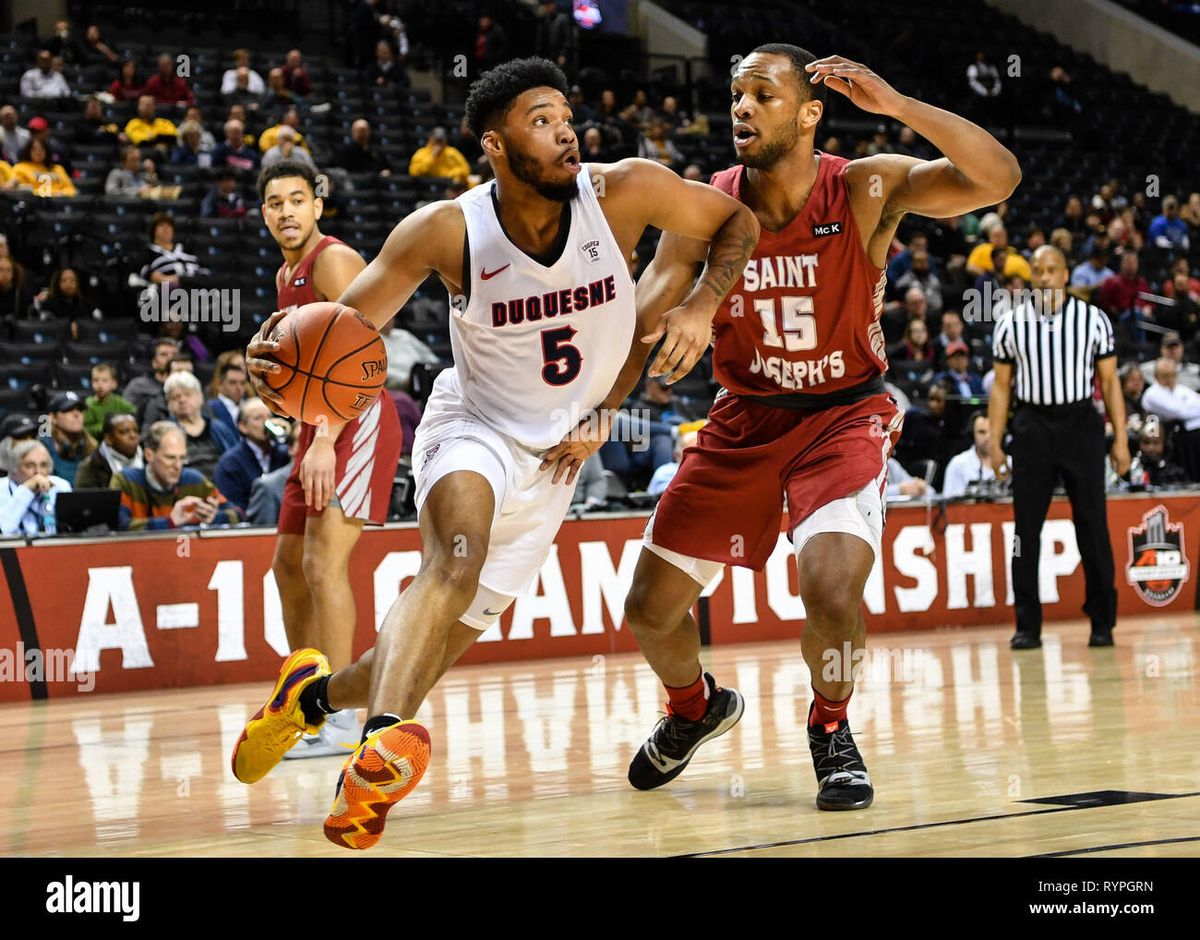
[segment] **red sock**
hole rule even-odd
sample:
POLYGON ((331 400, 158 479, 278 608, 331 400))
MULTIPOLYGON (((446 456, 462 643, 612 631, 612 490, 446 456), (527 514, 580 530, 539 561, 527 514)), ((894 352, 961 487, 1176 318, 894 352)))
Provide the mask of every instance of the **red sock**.
POLYGON ((691 721, 696 721, 703 717, 706 711, 709 694, 709 688, 702 671, 700 676, 692 683, 684 687, 674 687, 664 686, 668 694, 669 702, 668 706, 670 713, 691 721))
POLYGON ((836 728, 836 724, 845 718, 851 695, 840 701, 829 700, 823 696, 814 687, 814 706, 811 711, 809 726, 822 725, 832 725, 836 728))

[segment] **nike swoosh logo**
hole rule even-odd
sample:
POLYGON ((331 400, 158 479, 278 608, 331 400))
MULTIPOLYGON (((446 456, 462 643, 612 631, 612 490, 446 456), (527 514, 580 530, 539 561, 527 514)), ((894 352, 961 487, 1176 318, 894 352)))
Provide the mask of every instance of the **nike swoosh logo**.
POLYGON ((490 272, 481 269, 481 280, 487 280, 499 274, 508 268, 511 264, 511 262, 494 271, 490 272))
POLYGON ((498 616, 504 612, 502 611, 494 611, 485 608, 484 612, 483 612, 485 616, 498 616))

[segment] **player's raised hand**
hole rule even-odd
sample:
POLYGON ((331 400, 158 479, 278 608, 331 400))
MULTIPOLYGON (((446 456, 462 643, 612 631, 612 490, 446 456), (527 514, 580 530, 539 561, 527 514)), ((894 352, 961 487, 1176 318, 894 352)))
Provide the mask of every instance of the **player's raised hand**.
POLYGON ((825 86, 844 95, 863 111, 891 116, 897 114, 906 98, 865 65, 849 60, 842 56, 834 55, 811 62, 804 67, 813 85, 824 82, 825 86))
POLYGON ((642 337, 642 342, 652 345, 663 337, 662 345, 648 372, 649 377, 667 376, 666 381, 669 385, 686 376, 700 359, 712 340, 712 313, 701 309, 679 306, 665 312, 652 332, 642 337))
POLYGON ((545 453, 539 469, 543 471, 554 468, 552 483, 556 484, 562 481, 569 485, 573 484, 585 461, 597 451, 607 440, 610 434, 613 414, 607 409, 601 409, 586 416, 556 445, 545 453))
POLYGON ((252 386, 257 394, 276 415, 291 417, 283 407, 281 397, 267 386, 267 377, 279 371, 278 364, 269 359, 263 358, 276 352, 279 348, 277 343, 269 339, 276 325, 287 315, 287 311, 275 311, 263 324, 259 331, 248 344, 245 354, 247 372, 252 386))

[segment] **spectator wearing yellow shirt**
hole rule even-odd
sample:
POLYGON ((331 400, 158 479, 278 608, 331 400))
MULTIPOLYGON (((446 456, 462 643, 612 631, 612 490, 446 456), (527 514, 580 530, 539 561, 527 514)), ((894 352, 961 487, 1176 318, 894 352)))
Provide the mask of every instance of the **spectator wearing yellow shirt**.
POLYGON ((49 154, 45 144, 37 138, 32 138, 22 151, 22 159, 12 169, 18 187, 31 189, 35 197, 74 197, 77 193, 76 187, 62 165, 49 163, 49 154))
MULTIPOLYGON (((968 257, 966 266, 969 273, 977 276, 984 273, 991 273, 993 269, 992 251, 997 248, 1009 248, 1007 232, 1003 225, 996 224, 989 232, 987 242, 976 245, 968 257)), ((1007 252, 1003 277, 1020 276, 1027 282, 1033 278, 1029 262, 1014 249, 1007 252)))
POLYGON ((297 109, 291 107, 285 111, 279 124, 273 126, 265 130, 258 139, 258 146, 260 150, 264 154, 278 143, 278 135, 281 128, 285 126, 291 127, 295 132, 295 144, 306 150, 310 150, 303 134, 299 131, 300 121, 297 109))
POLYGON ((139 147, 146 143, 174 145, 177 135, 176 125, 171 121, 156 115, 156 101, 152 95, 142 95, 138 100, 138 114, 125 125, 125 133, 131 143, 139 147))
POLYGON ((17 184, 13 166, 6 161, 0 159, 0 189, 8 189, 15 188, 17 184))
POLYGON ((465 183, 470 173, 470 166, 464 155, 457 149, 447 143, 447 134, 444 128, 436 127, 432 132, 426 145, 415 152, 410 161, 409 176, 431 176, 449 178, 461 183, 465 183))

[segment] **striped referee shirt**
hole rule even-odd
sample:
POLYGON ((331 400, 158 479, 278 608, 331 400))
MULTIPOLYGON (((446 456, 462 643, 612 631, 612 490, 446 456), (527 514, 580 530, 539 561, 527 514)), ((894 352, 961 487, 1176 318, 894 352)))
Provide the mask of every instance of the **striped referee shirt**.
POLYGON ((1102 310, 1069 295, 1057 311, 1047 314, 1039 311, 1032 301, 1027 299, 1014 309, 1010 307, 998 313, 993 336, 993 357, 995 361, 1012 363, 1014 368, 1014 396, 1020 402, 1038 405, 1062 405, 1091 398, 1096 361, 1115 355, 1113 329, 1107 316, 1102 310))

